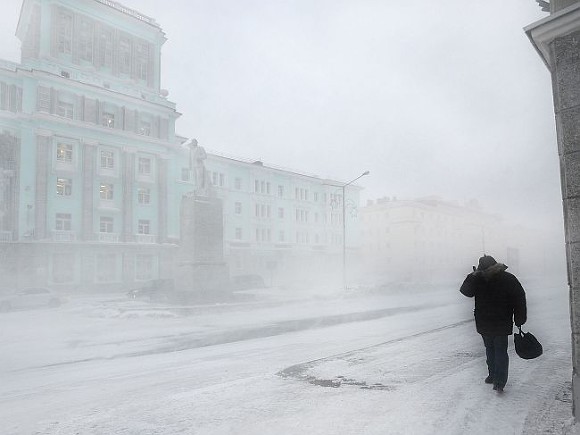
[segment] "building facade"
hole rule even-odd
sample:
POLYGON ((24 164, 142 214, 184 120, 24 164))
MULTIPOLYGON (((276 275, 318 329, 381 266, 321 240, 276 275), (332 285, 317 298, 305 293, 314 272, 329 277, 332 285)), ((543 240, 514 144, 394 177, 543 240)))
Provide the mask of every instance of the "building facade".
POLYGON ((349 256, 358 251, 360 244, 358 211, 360 187, 353 184, 344 189, 346 198, 345 207, 346 224, 343 229, 343 195, 342 182, 305 174, 255 161, 229 157, 209 152, 206 165, 218 197, 223 200, 224 216, 224 250, 232 275, 257 274, 273 284, 302 284, 340 281, 342 276, 343 232, 346 228, 345 245, 349 256))
POLYGON ((476 201, 462 204, 433 197, 403 200, 392 197, 371 201, 361 209, 364 271, 369 274, 380 277, 383 282, 453 282, 470 272, 472 266, 483 253, 493 255, 497 260, 508 264, 511 272, 524 274, 527 279, 559 272, 562 261, 558 256, 558 238, 541 232, 505 222, 500 216, 483 211, 476 201))
POLYGON ((160 87, 160 51, 165 39, 163 31, 153 19, 108 0, 24 0, 16 34, 22 43, 21 64, 2 62, 0 68, 0 248, 3 286, 46 285, 68 287, 94 287, 113 288, 131 282, 153 279, 170 273, 172 250, 179 238, 179 210, 169 206, 169 202, 182 195, 187 186, 181 183, 177 157, 182 152, 179 139, 175 135, 175 122, 179 114, 160 87))

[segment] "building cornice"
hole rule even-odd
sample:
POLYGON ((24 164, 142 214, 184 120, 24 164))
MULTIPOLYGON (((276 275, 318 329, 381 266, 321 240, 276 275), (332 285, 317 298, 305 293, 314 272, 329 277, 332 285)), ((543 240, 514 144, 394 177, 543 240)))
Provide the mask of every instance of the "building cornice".
POLYGON ((549 70, 552 70, 553 61, 550 46, 554 39, 580 30, 580 3, 575 4, 557 12, 524 28, 525 32, 536 50, 549 70))

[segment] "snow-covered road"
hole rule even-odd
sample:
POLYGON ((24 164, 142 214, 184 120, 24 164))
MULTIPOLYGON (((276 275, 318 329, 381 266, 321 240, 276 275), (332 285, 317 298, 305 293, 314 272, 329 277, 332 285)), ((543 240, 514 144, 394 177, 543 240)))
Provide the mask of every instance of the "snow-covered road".
POLYGON ((546 352, 539 360, 523 361, 510 350, 511 364, 510 377, 504 396, 499 396, 482 382, 486 373, 483 346, 471 320, 471 300, 461 298, 456 289, 425 294, 315 301, 257 307, 224 307, 207 314, 176 316, 166 310, 134 310, 129 317, 109 306, 74 306, 54 311, 12 313, 0 317, 0 408, 1 434, 369 434, 521 434, 560 433, 562 424, 570 417, 569 382, 571 375, 567 289, 528 289, 530 328, 543 342, 546 352), (365 312, 385 311, 383 316, 364 321, 313 323, 311 319, 365 312), (236 331, 258 331, 261 326, 273 333, 250 335, 251 339, 222 340, 236 331), (290 332, 272 326, 307 318, 290 332))

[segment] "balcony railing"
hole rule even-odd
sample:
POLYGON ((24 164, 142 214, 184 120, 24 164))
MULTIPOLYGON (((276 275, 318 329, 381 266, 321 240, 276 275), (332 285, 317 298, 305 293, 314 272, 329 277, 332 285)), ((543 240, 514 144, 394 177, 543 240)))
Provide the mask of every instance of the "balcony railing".
POLYGON ((118 234, 101 232, 100 234, 99 232, 99 242, 115 243, 119 242, 119 236, 118 234))
POLYGON ((136 234, 135 237, 136 243, 145 244, 152 244, 156 243, 156 235, 144 234, 136 234))
POLYGON ((9 242, 13 241, 13 235, 11 231, 0 231, 0 242, 9 242))
POLYGON ((71 242, 76 240, 76 235, 74 232, 70 231, 58 230, 56 230, 52 232, 52 237, 54 241, 63 242, 71 242))

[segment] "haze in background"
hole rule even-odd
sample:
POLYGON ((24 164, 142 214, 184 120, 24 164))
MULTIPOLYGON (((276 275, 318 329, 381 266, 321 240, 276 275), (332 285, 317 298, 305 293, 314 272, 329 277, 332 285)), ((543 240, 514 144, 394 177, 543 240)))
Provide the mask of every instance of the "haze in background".
MULTIPOLYGON (((369 169, 372 175, 361 180, 363 200, 390 194, 408 198, 434 194, 460 201, 478 198, 484 209, 527 224, 562 231, 559 174, 549 73, 523 32, 523 27, 545 16, 533 0, 466 2, 462 0, 383 2, 376 0, 289 0, 272 2, 263 0, 123 0, 123 4, 155 18, 169 37, 162 50, 162 84, 183 115, 176 126, 180 135, 196 138, 209 150, 255 159, 346 181, 369 169)), ((19 42, 14 35, 22 0, 4 0, 0 22, 0 58, 19 61, 19 42)))

